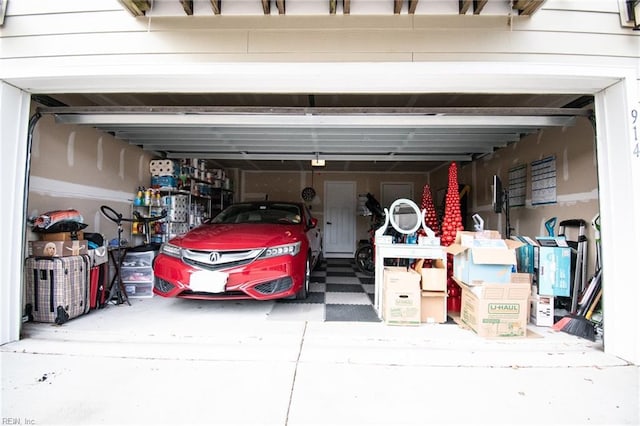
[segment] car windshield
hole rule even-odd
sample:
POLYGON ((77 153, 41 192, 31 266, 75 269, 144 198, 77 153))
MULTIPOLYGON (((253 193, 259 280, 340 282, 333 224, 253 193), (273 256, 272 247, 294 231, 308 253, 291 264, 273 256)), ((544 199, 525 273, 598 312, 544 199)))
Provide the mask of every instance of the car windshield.
POLYGON ((215 224, 251 223, 262 224, 297 224, 301 223, 301 216, 300 207, 294 204, 280 203, 243 203, 231 205, 221 212, 209 222, 215 224))

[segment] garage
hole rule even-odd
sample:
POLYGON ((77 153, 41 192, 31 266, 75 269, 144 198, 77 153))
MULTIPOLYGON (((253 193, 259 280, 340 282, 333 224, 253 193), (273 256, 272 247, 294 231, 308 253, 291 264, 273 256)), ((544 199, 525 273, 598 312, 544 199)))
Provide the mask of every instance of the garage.
MULTIPOLYGON (((366 240, 368 229, 375 221, 368 210, 358 215, 357 208, 363 193, 374 193, 387 209, 398 198, 418 199, 428 178, 435 180, 439 170, 443 184, 437 190, 444 192, 448 166, 454 162, 478 175, 465 177, 474 181, 475 212, 487 218, 487 229, 505 230, 506 215, 491 212, 491 177, 507 164, 491 165, 487 157, 514 144, 526 145, 526 140, 542 141, 541 135, 567 134, 580 118, 587 135, 576 134, 575 153, 566 155, 580 159, 586 152, 589 162, 593 158, 593 137, 588 120, 593 113, 592 97, 580 95, 537 95, 535 100, 525 95, 492 96, 474 95, 362 95, 251 96, 254 104, 240 106, 242 94, 179 95, 101 94, 35 96, 38 100, 51 106, 37 109, 45 120, 82 132, 95 129, 102 135, 112 135, 155 157, 135 166, 147 177, 132 188, 147 187, 162 176, 151 176, 153 165, 168 159, 176 179, 180 175, 198 185, 205 183, 205 173, 213 172, 227 181, 212 190, 212 203, 195 212, 193 207, 200 192, 191 187, 185 217, 169 224, 192 228, 228 203, 261 200, 289 201, 302 199, 305 188, 312 188, 316 195, 304 200, 317 220, 328 270, 312 276, 310 296, 303 301, 314 313, 313 317, 328 320, 378 320, 379 301, 372 306, 374 278, 359 274, 352 266, 357 241, 366 240), (119 98, 157 98, 145 101, 159 105, 180 104, 175 106, 135 108, 130 105, 115 107, 81 105, 98 96, 111 106, 120 103, 119 98), (205 96, 225 104, 217 107, 193 107, 186 100, 203 105, 205 96), (193 178, 194 170, 175 173, 175 167, 194 166, 199 177, 193 178), (454 102, 454 106, 432 108, 420 106, 432 104, 446 105, 454 102), (340 278, 322 275, 342 272, 348 275, 340 278), (324 160, 325 166, 314 166, 313 161, 324 160), (486 105, 490 102, 495 106, 480 108, 473 105, 486 105), (592 143, 582 143, 585 136, 592 143), (357 284, 365 284, 366 292, 357 284), (563 108, 549 107, 562 104, 563 108)), ((55 187, 34 189, 46 183, 36 176, 32 186, 33 200, 45 195, 42 202, 49 203, 55 187)), ((141 222, 125 222, 124 238, 134 245, 141 243, 141 231, 134 230, 141 222)), ((61 146, 45 154, 36 140, 35 152, 49 164, 53 157, 69 149, 61 146)), ((107 204, 131 219, 133 190, 125 203, 107 204)), ((597 199, 572 202, 576 209, 597 208, 597 199)), ((584 176, 582 194, 596 186, 595 176, 584 176)), ((270 314, 271 318, 295 307, 289 303, 284 306, 276 304, 270 314)), ((167 242, 176 232, 159 235, 159 242, 167 242)), ((114 225, 99 216, 99 229, 114 225)), ((133 207, 147 216, 153 207, 133 207)), ((164 279, 168 273, 156 268, 156 279, 164 279)), ((36 134, 51 133, 42 126, 36 134)), ((562 215, 573 217, 569 207, 562 215)), ((116 235, 111 231, 106 239, 113 240, 116 235)), ((566 146, 559 152, 566 152, 575 148, 566 146)), ((167 185, 174 190, 178 183, 167 185)), ((514 209, 514 220, 520 220, 514 209)), ((199 297, 184 294, 180 297, 199 297)))
MULTIPOLYGON (((316 46, 317 61, 294 61, 295 45, 286 60, 256 60, 247 66, 238 58, 211 62, 192 61, 187 69, 179 66, 179 53, 167 64, 155 58, 127 65, 122 52, 110 58, 103 43, 98 67, 90 66, 71 53, 62 66, 46 67, 47 59, 40 59, 38 72, 24 72, 28 59, 13 52, 19 48, 6 41, 2 81, 2 139, 23 142, 3 149, 3 173, 18 191, 12 195, 15 207, 6 220, 23 230, 25 213, 68 206, 71 198, 87 215, 92 228, 112 238, 115 230, 97 211, 106 199, 117 211, 129 212, 136 189, 150 181, 149 162, 157 158, 206 160, 212 169, 223 169, 232 177, 234 202, 260 198, 299 200, 303 189, 312 186, 316 193, 309 206, 324 226, 326 244, 327 203, 331 182, 354 182, 354 209, 359 194, 373 192, 387 205, 382 188, 409 190, 412 199, 419 200, 425 183, 438 192, 447 186, 447 165, 457 162, 460 182, 471 186, 469 213, 481 214, 488 229, 504 230, 505 216, 491 212, 491 177, 498 173, 505 181, 513 167, 553 156, 560 174, 556 204, 542 208, 513 208, 510 222, 518 234, 541 235, 544 221, 552 217, 590 219, 599 212, 608 237, 602 241, 607 282, 622 282, 632 273, 633 254, 619 248, 613 241, 639 241, 634 219, 639 196, 630 190, 638 180, 637 157, 633 157, 633 112, 637 106, 637 78, 634 59, 608 57, 608 64, 534 61, 523 63, 508 60, 450 61, 441 51, 434 61, 375 58, 395 48, 380 46, 381 52, 365 52, 359 61, 342 61, 353 51, 322 52, 326 45, 316 46), (42 115, 29 131, 28 120, 39 110, 42 115), (590 169, 586 179, 568 174, 590 169), (312 168, 311 161, 325 160, 324 168, 312 168), (29 181, 28 201, 21 199, 25 188, 29 181), (83 164, 91 164, 92 173, 84 173, 83 164), (25 171, 15 165, 29 164, 25 171)), ((621 285, 608 287, 604 307, 607 317, 607 350, 630 361, 638 358, 637 315, 632 307, 638 296, 637 289, 621 285)), ((366 237, 369 217, 353 215, 349 231, 349 247, 325 245, 325 258, 350 259, 358 241, 366 237)), ((10 234, 11 250, 3 259, 3 282, 21 282, 21 259, 28 237, 10 234)), ((20 289, 3 285, 7 329, 3 342, 18 339, 20 289)), ((184 20, 158 17, 159 32, 145 32, 152 21, 127 17, 136 37, 164 36, 174 30, 184 36, 184 20)), ((228 47, 242 32, 256 50, 264 41, 246 29, 256 18, 246 18, 231 33, 228 47)), ((308 23, 303 16, 288 29, 262 28, 263 34, 281 40, 308 23)), ((405 11, 393 24, 416 36, 416 20, 405 11)), ((362 19, 349 31, 385 37, 369 28, 382 21, 362 19)), ((85 12, 128 16, 123 8, 111 2, 101 10, 85 12)), ((477 23, 493 32, 504 15, 497 13, 477 23)), ((16 10, 5 19, 29 19, 28 10, 16 10)), ((548 4, 536 13, 559 14, 558 9, 548 4)), ((190 36, 211 35, 202 26, 190 36)), ((616 28, 621 40, 631 36, 616 28)), ((524 34, 530 21, 521 20, 524 34)), ((66 16, 64 9, 50 15, 66 16)), ((457 27, 465 23, 452 19, 457 27)), ((589 254, 591 268, 595 254, 589 254)))

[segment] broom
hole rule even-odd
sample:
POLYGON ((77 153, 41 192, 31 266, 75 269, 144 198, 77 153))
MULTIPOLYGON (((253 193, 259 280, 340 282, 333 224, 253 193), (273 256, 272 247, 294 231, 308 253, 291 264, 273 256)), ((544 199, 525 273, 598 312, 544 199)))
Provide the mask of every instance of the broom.
POLYGON ((591 341, 595 341, 595 325, 590 320, 591 316, 601 297, 602 293, 602 288, 600 288, 597 295, 592 302, 585 316, 579 316, 570 319, 570 321, 563 327, 561 331, 583 338, 587 339, 591 341))
POLYGON ((565 316, 552 325, 552 329, 555 331, 563 331, 566 326, 574 319, 582 317, 586 314, 588 307, 587 305, 580 304, 580 305, 576 312, 570 314, 565 316))
POLYGON ((586 314, 594 297, 597 293, 597 289, 601 288, 600 287, 602 269, 598 269, 596 273, 592 278, 580 301, 578 309, 574 312, 563 317, 552 326, 552 329, 556 331, 561 331, 573 320, 577 318, 583 318, 586 314))

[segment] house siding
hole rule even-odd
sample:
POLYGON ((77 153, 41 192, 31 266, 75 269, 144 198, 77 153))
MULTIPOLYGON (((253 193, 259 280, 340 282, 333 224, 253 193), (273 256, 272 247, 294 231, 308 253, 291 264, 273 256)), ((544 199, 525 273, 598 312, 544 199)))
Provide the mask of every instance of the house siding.
POLYGON ((34 59, 48 60, 54 58, 64 64, 65 58, 76 58, 75 64, 91 67, 101 55, 114 63, 125 62, 121 56, 137 63, 140 56, 161 55, 165 64, 180 63, 185 60, 228 61, 258 60, 263 61, 329 61, 344 60, 346 54, 356 61, 381 60, 380 55, 393 54, 392 60, 405 61, 442 60, 437 55, 464 55, 464 60, 490 55, 507 55, 510 60, 526 60, 528 55, 544 56, 549 60, 566 55, 577 61, 599 63, 604 58, 626 59, 639 57, 638 34, 621 26, 616 2, 572 2, 548 0, 536 14, 528 18, 509 13, 484 15, 430 14, 428 7, 424 14, 383 16, 377 15, 361 15, 211 16, 134 18, 114 0, 99 1, 74 3, 83 10, 71 11, 68 1, 59 6, 37 1, 9 2, 4 26, 0 28, 0 63, 11 69, 38 66, 34 59))

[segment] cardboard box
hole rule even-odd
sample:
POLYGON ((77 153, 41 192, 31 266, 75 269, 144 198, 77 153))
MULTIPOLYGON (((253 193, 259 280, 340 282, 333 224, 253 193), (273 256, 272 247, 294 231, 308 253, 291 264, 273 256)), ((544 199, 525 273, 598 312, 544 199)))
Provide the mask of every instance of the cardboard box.
POLYGON ((447 278, 446 263, 441 259, 435 259, 431 263, 431 267, 425 267, 424 263, 420 269, 421 279, 421 288, 425 291, 446 291, 447 287, 447 278))
POLYGON ((383 317, 387 325, 419 325, 421 320, 420 313, 421 294, 420 293, 420 282, 421 276, 415 270, 402 267, 385 267, 383 274, 383 282, 384 282, 382 303, 383 317))
MULTIPOLYGON (((486 283, 475 286, 471 286, 456 280, 462 291, 460 320, 480 336, 490 338, 517 338, 526 337, 531 286, 529 277, 529 282, 495 283, 486 283)), ((514 274, 516 281, 526 281, 527 274, 514 274)))
POLYGON ((72 232, 67 232, 45 233, 39 233, 39 238, 43 241, 63 241, 80 240, 84 240, 84 231, 74 231, 72 232))
POLYGON ((517 267, 518 272, 527 273, 536 275, 538 270, 538 259, 539 251, 538 253, 539 245, 534 240, 526 236, 515 236, 511 239, 522 242, 522 246, 516 249, 517 267))
POLYGON ((512 273, 511 278, 511 283, 518 284, 527 284, 529 287, 531 292, 532 285, 532 281, 533 277, 532 274, 524 273, 512 273))
POLYGON ((554 323, 554 297, 548 296, 535 295, 530 297, 530 322, 537 326, 544 326, 551 327, 554 323))
POLYGON ((537 284, 539 294, 544 295, 558 296, 567 297, 571 296, 571 248, 567 246, 563 238, 553 237, 537 237, 539 247, 537 284), (551 244, 557 244, 553 247, 551 244))
POLYGON ((447 320, 447 304, 446 300, 447 294, 445 291, 421 291, 421 323, 445 323, 447 320))
POLYGON ((483 240, 489 239, 498 240, 502 239, 501 235, 498 231, 492 230, 485 230, 481 231, 458 231, 456 234, 456 239, 455 243, 467 247, 474 247, 474 240, 478 239, 483 240))
POLYGON ((87 240, 77 240, 73 241, 29 241, 29 248, 28 252, 29 256, 42 257, 58 257, 79 255, 83 254, 87 254, 88 244, 87 240))
POLYGON ((510 283, 511 275, 515 271, 517 262, 515 252, 523 243, 517 241, 488 238, 484 239, 474 238, 464 243, 469 245, 463 245, 462 241, 453 244, 447 248, 447 252, 453 254, 453 276, 464 283, 472 285, 477 285, 485 282, 490 283, 510 283))
POLYGON ((565 237, 556 237, 542 236, 535 239, 523 236, 513 237, 525 244, 516 250, 518 271, 534 274, 534 282, 539 288, 538 294, 544 295, 569 297, 571 290, 571 250, 566 241, 565 237))

